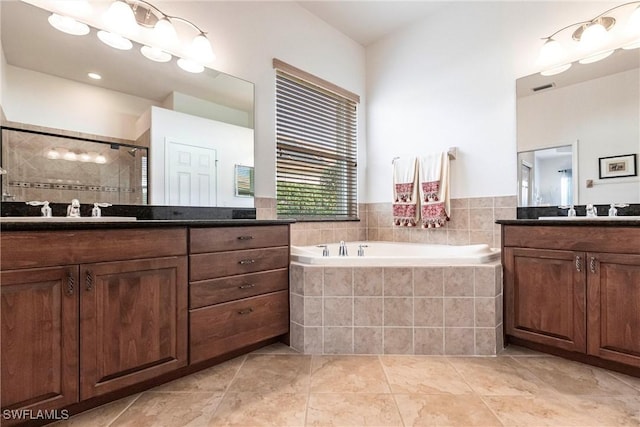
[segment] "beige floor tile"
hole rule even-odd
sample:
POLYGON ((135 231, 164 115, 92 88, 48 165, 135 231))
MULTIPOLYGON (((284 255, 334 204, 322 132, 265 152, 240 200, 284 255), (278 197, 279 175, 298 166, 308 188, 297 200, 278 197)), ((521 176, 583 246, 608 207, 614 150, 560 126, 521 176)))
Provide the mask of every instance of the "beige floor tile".
POLYGON ((201 392, 214 392, 223 393, 228 387, 240 368, 246 356, 241 356, 223 363, 178 379, 152 389, 151 391, 178 391, 201 392))
POLYGON ((383 369, 377 356, 314 356, 312 360, 311 387, 311 392, 330 393, 386 393, 390 392, 383 369))
POLYGON ((639 407, 637 398, 627 397, 614 398, 559 395, 546 395, 542 396, 486 396, 482 399, 496 414, 505 426, 529 426, 536 427, 547 426, 586 427, 590 426, 605 427, 634 426, 640 425, 639 407))
POLYGON ((485 427, 502 425, 498 419, 478 396, 429 395, 411 394, 397 394, 395 398, 405 426, 456 426, 465 427, 480 426, 485 427))
POLYGON ((473 393, 471 389, 461 376, 453 367, 446 358, 411 356, 382 356, 381 361, 393 393, 455 394, 473 393))
POLYGON ((209 426, 304 426, 307 401, 307 393, 270 393, 264 394, 245 392, 243 393, 227 393, 210 422, 209 426))
POLYGON ((612 375, 608 371, 595 367, 559 358, 532 358, 520 358, 516 361, 529 370, 548 385, 552 387, 560 393, 574 395, 639 395, 640 391, 626 384, 612 375))
POLYGON ((221 393, 151 392, 145 392, 119 417, 110 425, 114 427, 128 426, 133 427, 188 427, 207 426, 222 397, 221 393))
POLYGON ((74 416, 67 420, 62 421, 52 424, 57 427, 106 427, 112 422, 129 406, 141 395, 139 393, 104 405, 94 409, 74 416))
POLYGON ((613 376, 621 380, 622 381, 638 390, 640 390, 640 377, 634 377, 615 372, 610 372, 613 376))
POLYGON ((528 395, 554 392, 551 388, 547 386, 527 369, 511 358, 458 358, 450 357, 449 360, 475 392, 481 395, 528 395))
POLYGON ((402 422, 396 405, 392 395, 388 394, 367 394, 363 393, 335 394, 325 393, 315 394, 311 393, 309 400, 306 424, 308 426, 338 426, 342 427, 353 426, 401 426, 402 422))
POLYGON ((311 356, 297 355, 249 354, 229 388, 229 392, 252 392, 265 394, 269 392, 286 393, 308 393, 311 356))
POLYGON ((278 342, 273 344, 260 348, 252 352, 252 354, 300 354, 299 352, 292 348, 290 346, 280 342, 278 342))

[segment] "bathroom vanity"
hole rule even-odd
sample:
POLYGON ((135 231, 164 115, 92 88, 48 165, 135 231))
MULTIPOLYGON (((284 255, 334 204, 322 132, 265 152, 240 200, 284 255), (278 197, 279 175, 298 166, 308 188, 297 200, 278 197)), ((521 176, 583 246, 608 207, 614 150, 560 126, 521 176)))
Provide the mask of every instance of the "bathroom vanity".
POLYGON ((603 219, 574 221, 560 220, 501 220, 504 288, 504 312, 506 341, 640 376, 640 220, 617 219, 609 221, 603 219))
POLYGON ((0 282, 2 310, 1 331, 2 409, 52 410, 65 408, 75 413, 190 373, 277 339, 288 340, 289 320, 288 290, 289 228, 288 222, 231 220, 227 221, 145 221, 109 223, 3 223, 1 235, 0 282))

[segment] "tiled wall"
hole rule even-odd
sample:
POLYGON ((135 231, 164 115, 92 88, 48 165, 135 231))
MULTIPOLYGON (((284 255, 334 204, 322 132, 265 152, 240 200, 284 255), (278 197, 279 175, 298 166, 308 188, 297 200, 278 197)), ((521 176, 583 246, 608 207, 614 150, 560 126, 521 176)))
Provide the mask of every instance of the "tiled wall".
POLYGON ((291 346, 304 353, 319 354, 381 354, 494 355, 502 346, 502 288, 501 267, 499 263, 477 266, 435 267, 360 267, 356 268, 311 266, 293 263, 291 269, 290 301, 291 305, 291 346))
MULTIPOLYGON (((446 226, 436 229, 425 229, 413 227, 400 227, 392 225, 392 203, 359 204, 359 222, 303 222, 292 225, 292 245, 311 245, 334 242, 342 240, 349 241, 359 240, 408 242, 461 245, 481 243, 485 243, 492 247, 500 247, 500 227, 494 221, 498 219, 516 219, 516 196, 505 196, 501 197, 451 199, 451 219, 446 226)), ((256 198, 257 219, 276 219, 276 200, 271 198, 256 198)))

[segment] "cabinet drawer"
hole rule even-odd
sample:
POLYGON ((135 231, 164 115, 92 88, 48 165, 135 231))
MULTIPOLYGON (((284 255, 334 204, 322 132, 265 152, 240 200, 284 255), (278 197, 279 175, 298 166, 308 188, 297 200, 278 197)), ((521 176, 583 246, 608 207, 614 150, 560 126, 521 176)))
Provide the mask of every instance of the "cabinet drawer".
POLYGON ((244 274, 267 270, 272 270, 287 267, 289 262, 289 247, 280 247, 276 248, 271 248, 236 251, 190 255, 190 281, 196 281, 217 278, 227 276, 244 274))
POLYGON ((197 363, 229 352, 288 332, 289 326, 288 291, 279 291, 272 293, 194 310, 190 311, 190 364, 197 363))
POLYGON ((190 254, 200 253, 261 248, 273 246, 284 246, 289 245, 289 225, 276 225, 274 226, 227 227, 213 228, 192 228, 190 231, 190 254))
POLYGON ((271 271, 233 276, 190 283, 190 308, 197 308, 234 300, 268 293, 276 291, 288 289, 288 269, 280 269, 271 271))

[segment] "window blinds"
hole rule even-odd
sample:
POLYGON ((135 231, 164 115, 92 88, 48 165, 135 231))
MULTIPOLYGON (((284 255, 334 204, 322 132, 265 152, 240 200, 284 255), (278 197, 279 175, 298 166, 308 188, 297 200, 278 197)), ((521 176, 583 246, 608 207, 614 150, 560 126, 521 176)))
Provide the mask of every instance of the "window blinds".
POLYGON ((276 74, 277 200, 277 213, 280 218, 354 220, 357 216, 357 100, 337 93, 332 90, 299 78, 278 68, 276 74))

